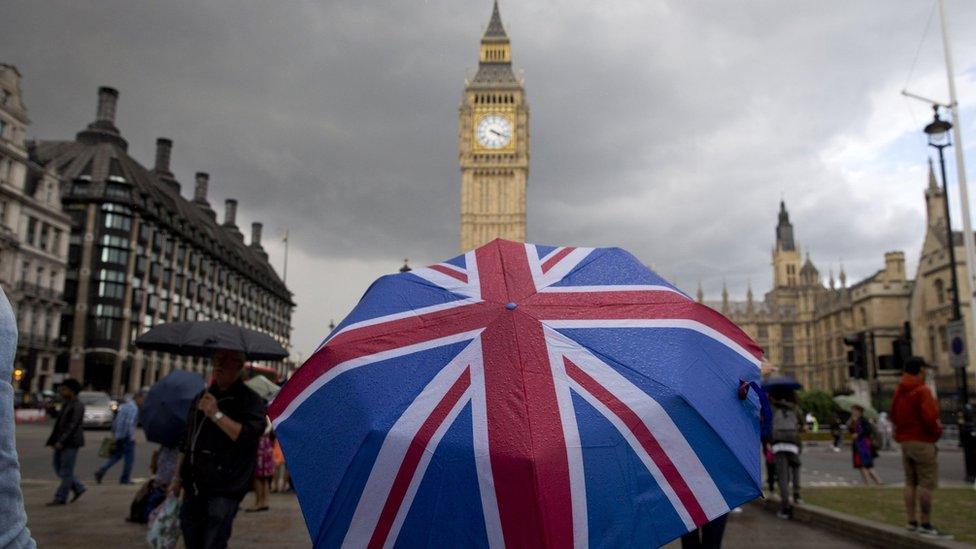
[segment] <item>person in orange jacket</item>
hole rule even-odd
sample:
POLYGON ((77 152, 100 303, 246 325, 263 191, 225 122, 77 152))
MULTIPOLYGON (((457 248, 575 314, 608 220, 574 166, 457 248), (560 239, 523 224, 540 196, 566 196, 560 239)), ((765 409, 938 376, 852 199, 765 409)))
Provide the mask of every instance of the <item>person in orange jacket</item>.
POLYGON ((907 529, 927 537, 949 539, 953 536, 938 531, 931 523, 932 492, 937 487, 938 475, 937 441, 943 432, 939 419, 939 406, 931 391, 924 383, 928 366, 922 358, 913 357, 906 361, 903 375, 893 397, 890 416, 895 428, 895 438, 901 446, 905 480, 904 496, 907 516, 907 529), (916 506, 920 512, 920 523, 916 518, 916 506))

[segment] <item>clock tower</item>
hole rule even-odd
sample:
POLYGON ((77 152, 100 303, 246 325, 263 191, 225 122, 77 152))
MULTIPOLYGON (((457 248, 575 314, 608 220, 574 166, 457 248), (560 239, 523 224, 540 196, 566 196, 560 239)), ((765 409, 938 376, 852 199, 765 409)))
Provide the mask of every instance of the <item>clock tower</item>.
POLYGON ((489 24, 481 40, 478 70, 473 79, 466 81, 462 103, 459 109, 459 158, 461 173, 461 229, 460 246, 462 250, 470 250, 497 238, 524 242, 526 230, 526 191, 529 163, 529 111, 522 83, 512 71, 510 42, 501 20, 496 0, 489 24))

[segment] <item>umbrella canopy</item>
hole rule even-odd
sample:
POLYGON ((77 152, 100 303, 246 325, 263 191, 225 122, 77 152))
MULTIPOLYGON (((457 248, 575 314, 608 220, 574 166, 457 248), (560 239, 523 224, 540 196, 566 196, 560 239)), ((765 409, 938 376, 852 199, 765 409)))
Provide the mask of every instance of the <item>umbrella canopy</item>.
POLYGON ((176 322, 160 324, 138 337, 135 342, 136 346, 145 350, 171 353, 180 355, 210 357, 218 348, 244 352, 248 360, 280 360, 288 357, 288 352, 273 338, 269 335, 225 322, 211 321, 199 321, 197 322, 176 322))
POLYGON ((768 391, 773 390, 798 390, 802 388, 802 385, 793 378, 789 376, 771 376, 762 382, 763 388, 768 391))
POLYGON ((761 349, 730 321, 681 292, 623 250, 540 246, 496 240, 478 249, 429 267, 378 279, 357 306, 284 386, 268 409, 289 464, 313 543, 320 547, 342 545, 502 546, 658 546, 760 495, 759 396, 739 387, 759 380, 761 349))
POLYGON ((839 395, 834 397, 834 402, 843 410, 849 412, 854 405, 860 405, 864 410, 864 416, 870 419, 877 419, 878 413, 871 404, 860 399, 852 395, 839 395))
POLYGON ((139 420, 146 436, 147 440, 171 447, 179 444, 185 429, 187 416, 193 399, 205 389, 205 382, 200 374, 183 370, 174 370, 151 387, 139 411, 139 420))
POLYGON ((255 375, 246 381, 245 384, 262 398, 267 401, 270 401, 277 394, 280 389, 280 387, 262 375, 255 375))

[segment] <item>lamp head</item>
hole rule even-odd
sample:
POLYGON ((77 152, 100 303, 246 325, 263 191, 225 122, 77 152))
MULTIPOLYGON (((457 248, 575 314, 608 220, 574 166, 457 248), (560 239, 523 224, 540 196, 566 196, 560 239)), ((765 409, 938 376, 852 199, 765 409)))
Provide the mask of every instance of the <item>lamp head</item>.
POLYGON ((951 123, 940 118, 939 114, 938 105, 932 107, 934 111, 933 121, 926 126, 924 130, 928 137, 929 145, 936 147, 942 147, 949 146, 950 142, 949 137, 949 132, 952 127, 951 123))

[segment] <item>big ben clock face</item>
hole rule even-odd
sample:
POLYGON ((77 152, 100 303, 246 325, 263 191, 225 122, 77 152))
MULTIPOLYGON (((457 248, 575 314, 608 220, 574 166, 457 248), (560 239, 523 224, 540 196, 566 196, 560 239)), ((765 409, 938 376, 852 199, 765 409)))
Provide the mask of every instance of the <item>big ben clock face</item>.
POLYGON ((513 130, 511 120, 503 115, 495 114, 490 114, 480 119, 477 124, 475 132, 478 143, 483 147, 487 149, 501 149, 507 147, 512 142, 513 130))

